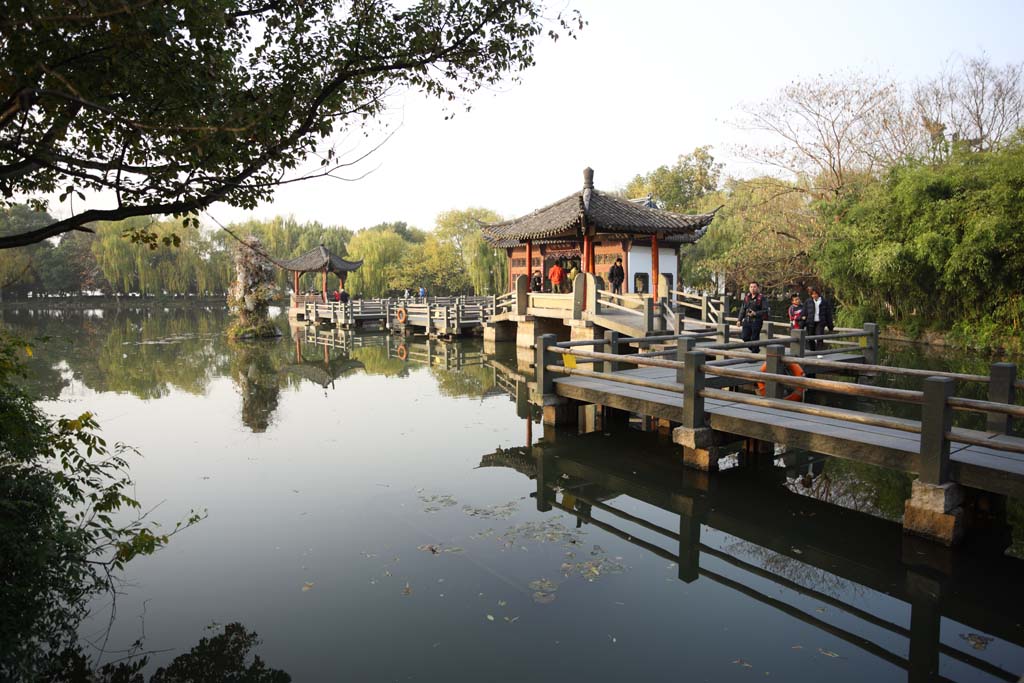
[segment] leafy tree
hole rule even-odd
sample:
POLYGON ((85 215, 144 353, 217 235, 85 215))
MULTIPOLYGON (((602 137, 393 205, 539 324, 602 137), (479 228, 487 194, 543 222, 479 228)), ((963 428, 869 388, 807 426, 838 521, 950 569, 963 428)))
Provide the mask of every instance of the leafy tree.
MULTIPOLYGON (((128 3, 98 0, 83 4, 1 0, 0 11, 0 197, 25 196, 33 208, 45 209, 49 193, 60 193, 61 200, 85 199, 84 191, 102 191, 111 203, 102 209, 67 203, 68 217, 13 235, 0 237, 0 249, 34 243, 95 222, 171 213, 198 227, 198 220, 190 216, 219 201, 247 209, 270 199, 280 183, 317 176, 336 176, 347 164, 326 141, 335 133, 370 129, 385 106, 385 95, 397 88, 412 88, 449 102, 533 66, 536 40, 546 32, 554 39, 583 27, 578 13, 546 20, 544 0, 423 0, 398 9, 387 0, 312 0, 292 3, 215 0, 204 2, 128 3), (322 157, 319 173, 300 173, 298 166, 313 154, 322 157)), ((141 225, 134 237, 153 244, 160 238, 141 225)))
POLYGON ((884 180, 865 188, 854 197, 822 206, 828 231, 816 254, 823 277, 833 284, 849 315, 893 321, 916 328, 952 325, 962 338, 986 345, 1007 345, 1019 350, 1024 333, 1024 296, 1014 284, 1024 281, 1024 243, 1020 238, 1020 227, 1024 222, 1024 132, 998 150, 978 152, 958 148, 946 162, 936 164, 912 163, 893 168, 884 180))
MULTIPOLYGON (((14 251, 0 251, 0 302, 5 289, 13 289, 18 292, 24 292, 39 280, 35 270, 39 260, 53 249, 49 243, 35 244, 30 248, 14 251)), ((15 204, 0 209, 0 239, 6 236, 19 234, 40 228, 54 221, 47 213, 34 211, 24 204, 15 204)))
POLYGON ((351 258, 363 260, 363 266, 348 276, 347 288, 350 292, 368 297, 384 296, 390 287, 399 262, 412 246, 391 229, 375 230, 358 231, 349 244, 351 258))
POLYGON ((423 285, 431 295, 456 295, 469 292, 471 287, 466 271, 464 260, 453 243, 442 239, 435 234, 430 234, 422 244, 408 245, 390 280, 390 290, 403 290, 407 288, 414 291, 423 285))
POLYGON ((710 146, 703 146, 695 149, 692 153, 680 155, 673 166, 664 165, 644 175, 636 175, 622 191, 629 198, 640 198, 650 195, 662 205, 665 210, 676 212, 688 212, 694 210, 699 200, 707 194, 715 192, 718 188, 722 164, 715 162, 710 146))
POLYGON ((410 226, 405 221, 395 221, 393 222, 384 222, 365 229, 369 231, 390 231, 396 233, 404 240, 411 243, 423 243, 427 235, 426 231, 410 226))
POLYGON ((24 371, 19 357, 26 345, 4 334, 0 339, 0 487, 0 574, 5 578, 0 584, 0 644, 0 677, 4 680, 55 680, 63 674, 62 653, 79 651, 77 628, 91 598, 115 589, 113 574, 138 555, 152 554, 179 530, 200 520, 195 513, 170 533, 160 533, 142 518, 123 520, 123 513, 141 507, 128 493, 133 485, 125 470, 131 449, 120 444, 111 447, 98 435, 96 419, 88 412, 74 418, 47 418, 16 381, 24 371))
POLYGON ((507 284, 507 253, 503 250, 495 250, 484 241, 480 230, 481 224, 501 221, 501 216, 493 211, 479 207, 471 207, 466 209, 445 211, 438 215, 435 225, 435 233, 438 238, 453 245, 462 261, 464 270, 474 293, 480 295, 498 294, 505 291, 507 284))

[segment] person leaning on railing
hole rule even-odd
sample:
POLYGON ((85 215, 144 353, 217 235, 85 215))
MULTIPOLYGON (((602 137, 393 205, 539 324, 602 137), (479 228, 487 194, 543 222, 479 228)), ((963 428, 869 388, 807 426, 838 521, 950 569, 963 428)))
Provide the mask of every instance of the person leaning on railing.
POLYGON ((612 293, 622 295, 622 287, 625 277, 624 271, 621 258, 616 258, 614 265, 609 269, 608 280, 612 287, 612 293))

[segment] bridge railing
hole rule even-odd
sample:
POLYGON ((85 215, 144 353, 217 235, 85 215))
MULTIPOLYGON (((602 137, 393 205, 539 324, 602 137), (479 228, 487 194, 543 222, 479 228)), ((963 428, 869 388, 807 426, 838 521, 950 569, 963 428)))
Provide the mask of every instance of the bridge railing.
MULTIPOLYGON (((674 361, 648 354, 610 353, 578 348, 585 345, 607 346, 607 339, 559 343, 554 335, 541 335, 536 342, 536 365, 538 393, 553 396, 555 375, 585 377, 680 394, 685 398, 678 420, 682 426, 699 430, 706 427, 705 398, 751 405, 921 434, 918 473, 924 483, 941 484, 950 480, 950 443, 967 444, 1013 454, 1024 454, 1024 441, 994 437, 1012 434, 1012 419, 1024 419, 1024 406, 1015 405, 1016 389, 1024 387, 1018 379, 1015 364, 993 364, 988 377, 925 371, 923 390, 898 389, 785 374, 789 364, 797 361, 780 343, 769 343, 763 371, 746 370, 708 363, 707 355, 727 355, 733 349, 695 348, 698 339, 691 335, 678 335, 674 361), (786 387, 800 391, 810 390, 860 398, 920 405, 920 419, 916 421, 798 402, 782 398, 786 387), (723 377, 764 387, 763 397, 706 387, 707 376, 723 377), (675 383, 662 382, 616 371, 625 365, 676 369, 675 383), (987 433, 953 427, 953 411, 971 411, 987 414, 987 433), (955 396, 956 381, 988 381, 990 401, 955 396), (604 361, 605 371, 575 367, 604 361)), ((820 358, 800 358, 801 365, 835 368, 835 364, 820 358)), ((874 371, 906 374, 907 369, 873 365, 874 371)), ((856 370, 858 364, 846 363, 843 370, 856 370)))

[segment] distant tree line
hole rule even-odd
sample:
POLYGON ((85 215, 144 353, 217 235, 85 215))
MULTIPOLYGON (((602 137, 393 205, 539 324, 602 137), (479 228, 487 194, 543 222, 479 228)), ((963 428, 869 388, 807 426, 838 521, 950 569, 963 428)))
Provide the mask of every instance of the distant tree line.
MULTIPOLYGON (((95 232, 68 232, 56 240, 40 242, 20 249, 0 251, 0 297, 8 299, 32 296, 69 296, 87 292, 117 295, 178 296, 225 296, 233 278, 230 250, 236 239, 252 233, 259 237, 267 254, 279 259, 292 258, 322 244, 336 254, 365 263, 346 283, 350 292, 368 297, 381 296, 424 287, 432 294, 495 294, 507 288, 507 257, 504 251, 491 249, 480 237, 479 223, 500 220, 500 216, 484 208, 471 208, 440 213, 432 231, 417 229, 403 222, 384 223, 356 232, 342 226, 313 222, 301 223, 290 217, 248 221, 228 226, 228 231, 181 230, 179 221, 162 221, 144 217, 89 225, 95 232), (131 240, 130 236, 143 232, 158 236, 156 241, 131 240), (172 245, 161 246, 165 236, 172 245)), ((0 234, 15 234, 52 221, 51 217, 19 204, 0 211, 0 234)), ((278 269, 277 283, 282 292, 291 291, 291 274, 278 269)), ((320 288, 319 275, 306 275, 303 288, 320 288)), ((330 275, 329 288, 337 288, 337 279, 330 275)))

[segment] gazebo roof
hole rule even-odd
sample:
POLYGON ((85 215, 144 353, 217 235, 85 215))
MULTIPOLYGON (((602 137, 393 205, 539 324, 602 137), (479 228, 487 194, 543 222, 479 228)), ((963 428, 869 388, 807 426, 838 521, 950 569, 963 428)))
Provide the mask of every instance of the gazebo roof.
POLYGON ((357 270, 362 264, 364 260, 354 261, 349 261, 332 253, 323 245, 319 246, 295 258, 287 260, 274 260, 275 264, 285 270, 302 273, 311 272, 322 272, 326 270, 335 274, 345 274, 357 270))
POLYGON ((593 189, 593 170, 587 167, 584 171, 584 186, 582 190, 522 217, 500 223, 483 226, 482 231, 486 241, 494 247, 513 247, 528 241, 541 242, 580 238, 582 227, 593 228, 596 233, 622 236, 659 234, 680 242, 696 242, 714 218, 715 212, 704 214, 679 214, 649 207, 650 202, 638 203, 593 189))

